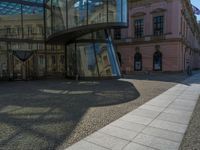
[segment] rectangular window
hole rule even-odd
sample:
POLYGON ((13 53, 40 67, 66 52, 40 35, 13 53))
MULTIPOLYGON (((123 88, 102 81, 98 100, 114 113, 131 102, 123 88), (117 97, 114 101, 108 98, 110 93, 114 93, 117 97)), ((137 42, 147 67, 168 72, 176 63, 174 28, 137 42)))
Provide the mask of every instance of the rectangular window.
POLYGON ((135 36, 135 38, 139 38, 143 37, 144 33, 144 20, 142 19, 136 19, 134 22, 135 36))
POLYGON ((154 36, 158 36, 163 35, 164 27, 164 16, 157 16, 153 18, 153 24, 154 36))

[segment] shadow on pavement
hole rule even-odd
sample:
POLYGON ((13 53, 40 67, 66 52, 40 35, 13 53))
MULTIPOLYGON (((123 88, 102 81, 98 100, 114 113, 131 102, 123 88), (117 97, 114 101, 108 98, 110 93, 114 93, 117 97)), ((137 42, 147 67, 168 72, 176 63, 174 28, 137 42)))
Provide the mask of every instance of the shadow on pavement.
MULTIPOLYGON (((35 149, 37 150, 42 149, 57 149, 71 138, 71 135, 78 124, 86 118, 91 116, 87 116, 87 112, 90 108, 98 108, 116 105, 132 101, 139 97, 140 95, 134 86, 127 82, 113 80, 89 82, 79 82, 63 80, 55 81, 45 80, 47 81, 29 81, 25 82, 21 81, 17 82, 4 82, 0 83, 0 149, 18 149, 22 150, 35 149)), ((85 132, 90 129, 86 127, 92 123, 88 122, 85 125, 85 132)), ((94 114, 97 113, 94 109, 94 114)))

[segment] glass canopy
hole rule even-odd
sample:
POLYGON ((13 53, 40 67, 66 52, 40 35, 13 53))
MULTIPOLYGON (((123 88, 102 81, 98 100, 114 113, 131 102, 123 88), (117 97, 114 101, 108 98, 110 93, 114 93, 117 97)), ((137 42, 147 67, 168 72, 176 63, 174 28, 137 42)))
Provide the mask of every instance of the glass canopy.
MULTIPOLYGON (((23 6, 18 3, 2 2, 0 2, 0 15, 16 15, 21 14, 21 7, 21 6, 23 6)), ((43 13, 43 8, 41 7, 35 7, 27 5, 26 6, 25 8, 24 6, 22 10, 24 14, 39 14, 43 13)), ((25 0, 29 2, 40 3, 41 3, 41 5, 43 0, 25 0)))

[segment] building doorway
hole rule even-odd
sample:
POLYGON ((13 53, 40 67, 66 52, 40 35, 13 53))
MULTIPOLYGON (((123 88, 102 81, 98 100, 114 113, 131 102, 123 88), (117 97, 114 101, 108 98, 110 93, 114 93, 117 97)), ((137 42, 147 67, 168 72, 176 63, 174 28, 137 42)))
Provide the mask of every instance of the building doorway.
POLYGON ((142 57, 141 53, 137 52, 136 53, 134 57, 134 70, 137 71, 141 71, 142 69, 142 57))

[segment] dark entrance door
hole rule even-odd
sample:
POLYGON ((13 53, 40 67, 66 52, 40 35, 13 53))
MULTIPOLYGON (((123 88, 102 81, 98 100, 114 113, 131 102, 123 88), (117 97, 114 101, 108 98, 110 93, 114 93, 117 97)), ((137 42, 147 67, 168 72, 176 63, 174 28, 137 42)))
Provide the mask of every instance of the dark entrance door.
POLYGON ((162 53, 158 51, 154 53, 153 60, 153 70, 156 71, 162 71, 162 53))
POLYGON ((142 55, 138 52, 137 52, 134 57, 134 70, 137 71, 141 71, 142 69, 142 55))

